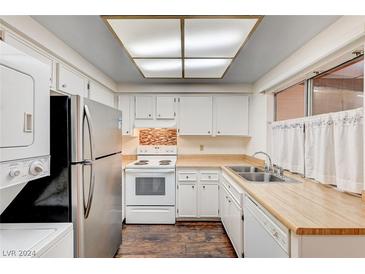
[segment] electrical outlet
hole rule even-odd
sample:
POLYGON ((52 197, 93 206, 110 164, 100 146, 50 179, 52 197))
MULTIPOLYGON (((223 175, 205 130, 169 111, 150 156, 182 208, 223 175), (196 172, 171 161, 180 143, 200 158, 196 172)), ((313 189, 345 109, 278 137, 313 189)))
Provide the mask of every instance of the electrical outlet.
POLYGON ((199 148, 200 146, 200 151, 204 151, 204 145, 200 145, 199 148))

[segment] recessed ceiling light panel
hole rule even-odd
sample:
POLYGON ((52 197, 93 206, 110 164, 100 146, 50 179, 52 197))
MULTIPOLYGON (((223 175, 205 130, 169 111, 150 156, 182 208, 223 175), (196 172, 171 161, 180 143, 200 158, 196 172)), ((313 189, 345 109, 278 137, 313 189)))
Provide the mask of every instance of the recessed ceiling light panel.
POLYGON ((229 58, 233 58, 246 40, 254 27, 258 20, 257 18, 247 18, 242 19, 185 19, 185 57, 206 57, 229 58))
POLYGON ((179 19, 107 19, 107 21, 120 41, 121 41, 132 58, 146 58, 151 57, 155 58, 164 57, 171 57, 176 58, 181 57, 181 28, 179 19))
POLYGON ((134 59, 134 61, 144 76, 150 78, 182 78, 182 59, 134 59))
POLYGON ((185 78, 221 78, 228 67, 231 63, 233 59, 185 59, 184 63, 185 67, 185 78))
POLYGON ((101 16, 111 31, 119 41, 144 78, 222 78, 231 64, 262 18, 262 16, 166 16, 111 16, 101 16))

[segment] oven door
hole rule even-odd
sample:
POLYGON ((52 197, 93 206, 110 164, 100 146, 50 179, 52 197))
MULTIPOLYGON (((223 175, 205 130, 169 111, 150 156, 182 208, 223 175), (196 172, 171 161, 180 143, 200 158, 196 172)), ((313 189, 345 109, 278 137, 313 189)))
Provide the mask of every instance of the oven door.
POLYGON ((137 205, 139 206, 162 205, 175 205, 175 169, 128 169, 126 172, 126 206, 133 206, 137 205))

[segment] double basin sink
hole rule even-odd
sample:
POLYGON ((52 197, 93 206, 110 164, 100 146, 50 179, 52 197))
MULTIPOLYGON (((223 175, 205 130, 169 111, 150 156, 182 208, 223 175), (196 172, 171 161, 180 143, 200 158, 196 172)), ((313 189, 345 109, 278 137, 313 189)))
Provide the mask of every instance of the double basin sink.
POLYGON ((300 183, 300 181, 284 176, 277 176, 270 172, 265 172, 261 169, 256 167, 246 166, 229 166, 227 167, 239 176, 247 181, 251 182, 264 183, 270 183, 274 182, 283 183, 300 183))

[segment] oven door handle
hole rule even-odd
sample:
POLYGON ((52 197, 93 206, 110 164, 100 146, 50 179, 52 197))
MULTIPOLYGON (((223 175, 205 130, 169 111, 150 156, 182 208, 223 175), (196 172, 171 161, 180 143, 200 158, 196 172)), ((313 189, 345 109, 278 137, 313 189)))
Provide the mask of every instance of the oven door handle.
POLYGON ((161 174, 161 173, 165 174, 166 173, 174 173, 175 171, 175 169, 126 169, 125 172, 128 173, 136 173, 140 174, 145 173, 153 173, 153 174, 157 173, 161 174))

